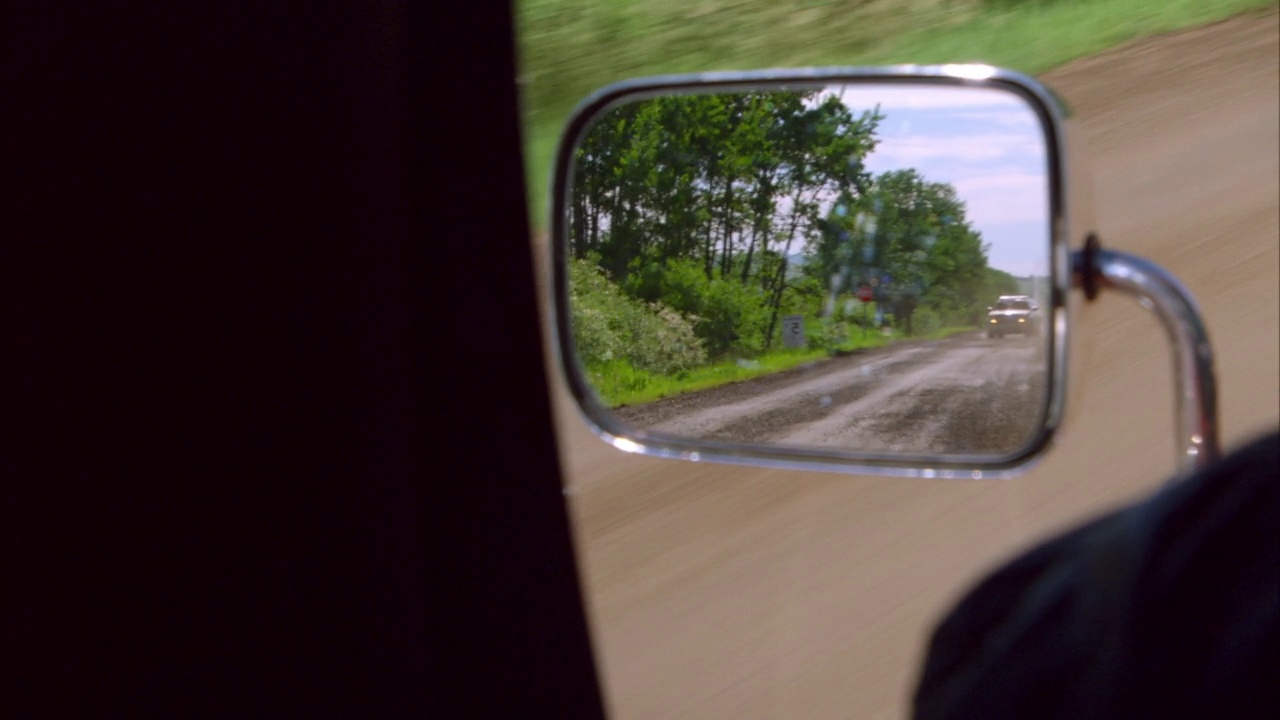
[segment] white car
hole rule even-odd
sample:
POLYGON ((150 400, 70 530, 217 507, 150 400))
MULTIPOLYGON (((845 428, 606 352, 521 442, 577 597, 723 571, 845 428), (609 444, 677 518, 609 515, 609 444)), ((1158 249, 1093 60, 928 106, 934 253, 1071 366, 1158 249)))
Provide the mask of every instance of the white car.
POLYGON ((1042 322, 1042 314, 1038 304, 1031 296, 1021 295, 1001 295, 993 306, 988 307, 986 332, 989 338, 998 338, 1008 334, 1031 334, 1038 333, 1042 322))

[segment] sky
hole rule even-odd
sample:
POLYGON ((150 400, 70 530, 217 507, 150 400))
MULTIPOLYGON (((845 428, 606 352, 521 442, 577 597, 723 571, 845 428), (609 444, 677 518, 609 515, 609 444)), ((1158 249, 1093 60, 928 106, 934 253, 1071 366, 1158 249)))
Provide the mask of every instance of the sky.
POLYGON ((864 163, 873 174, 913 167, 928 181, 951 183, 967 206, 967 219, 989 245, 989 265, 1018 276, 1048 275, 1050 222, 1047 148, 1038 117, 1021 97, 1002 90, 975 87, 908 85, 855 85, 829 88, 857 114, 879 105, 885 118, 876 133, 880 142, 864 163))

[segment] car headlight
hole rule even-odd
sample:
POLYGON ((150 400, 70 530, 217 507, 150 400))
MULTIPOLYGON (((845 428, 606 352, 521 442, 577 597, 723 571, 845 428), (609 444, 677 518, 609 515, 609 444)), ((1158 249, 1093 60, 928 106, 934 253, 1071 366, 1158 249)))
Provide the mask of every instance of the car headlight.
POLYGON ((1025 322, 1025 318, 1018 318, 1018 322, 1020 323, 1024 323, 1025 322))

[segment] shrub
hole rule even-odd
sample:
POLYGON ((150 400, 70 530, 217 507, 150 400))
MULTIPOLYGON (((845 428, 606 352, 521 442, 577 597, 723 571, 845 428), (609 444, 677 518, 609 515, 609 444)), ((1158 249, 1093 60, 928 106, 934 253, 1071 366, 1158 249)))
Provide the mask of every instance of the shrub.
POLYGON ((820 331, 807 337, 806 344, 810 349, 820 349, 829 354, 835 354, 838 348, 850 340, 850 327, 845 321, 825 319, 820 322, 820 331))
POLYGON ((648 300, 655 300, 693 320, 693 329, 709 356, 716 357, 737 349, 749 354, 761 350, 768 321, 767 305, 763 292, 753 284, 743 284, 735 278, 707 277, 705 269, 700 262, 691 260, 668 260, 665 264, 649 263, 632 271, 625 284, 627 293, 648 300))
POLYGON ((693 321, 661 303, 647 303, 625 295, 591 260, 577 259, 570 264, 569 287, 572 329, 576 347, 582 362, 590 368, 600 368, 623 361, 636 370, 661 374, 670 374, 694 367, 707 361, 702 340, 694 333, 693 321))
POLYGON ((912 315, 912 333, 917 336, 929 336, 941 330, 944 326, 942 319, 935 310, 925 307, 918 307, 912 315))

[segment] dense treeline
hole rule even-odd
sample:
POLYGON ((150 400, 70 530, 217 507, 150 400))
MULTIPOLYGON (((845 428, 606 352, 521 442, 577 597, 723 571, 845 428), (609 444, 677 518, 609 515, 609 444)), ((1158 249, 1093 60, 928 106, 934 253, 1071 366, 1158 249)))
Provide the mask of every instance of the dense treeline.
MULTIPOLYGON (((975 324, 993 293, 1008 292, 1014 279, 987 267, 986 249, 979 234, 966 222, 964 205, 950 185, 931 182, 909 168, 873 176, 863 161, 876 148, 876 131, 884 116, 877 110, 855 113, 837 96, 814 91, 686 95, 634 102, 605 113, 588 131, 576 152, 568 221, 570 251, 577 264, 576 278, 591 285, 574 294, 579 305, 605 292, 599 282, 610 282, 633 303, 629 308, 689 323, 697 342, 679 341, 683 360, 758 353, 778 344, 780 317, 788 313, 844 319, 853 293, 861 287, 873 292, 879 321, 892 323, 908 334, 946 324, 975 324), (582 263, 599 269, 601 276, 588 276, 582 263)), ((603 315, 579 306, 575 330, 584 349, 610 345, 582 335, 602 326, 603 315)), ((587 360, 618 360, 617 352, 587 360)), ((667 334, 685 338, 683 327, 667 334)))

